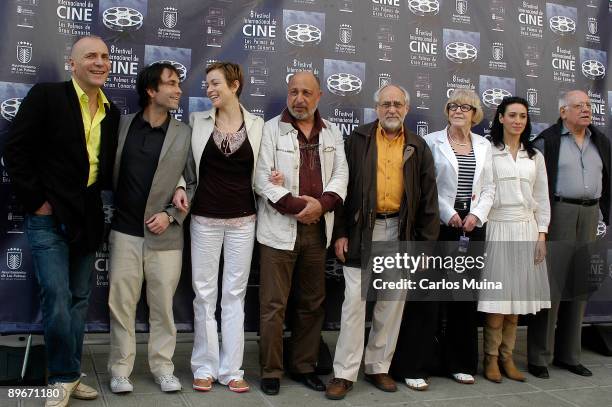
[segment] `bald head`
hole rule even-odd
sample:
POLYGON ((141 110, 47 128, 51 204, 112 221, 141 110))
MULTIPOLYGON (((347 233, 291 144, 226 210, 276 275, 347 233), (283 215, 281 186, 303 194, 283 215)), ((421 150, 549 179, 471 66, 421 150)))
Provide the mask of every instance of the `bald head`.
POLYGON ((108 48, 101 38, 94 36, 81 37, 72 47, 70 58, 70 64, 73 77, 83 91, 91 95, 95 94, 103 85, 107 78, 110 71, 110 61, 108 48))
POLYGON ((287 107, 290 113, 296 120, 301 121, 301 120, 308 121, 312 120, 316 111, 322 93, 320 87, 318 79, 311 71, 304 71, 296 73, 289 78, 288 86, 287 107))

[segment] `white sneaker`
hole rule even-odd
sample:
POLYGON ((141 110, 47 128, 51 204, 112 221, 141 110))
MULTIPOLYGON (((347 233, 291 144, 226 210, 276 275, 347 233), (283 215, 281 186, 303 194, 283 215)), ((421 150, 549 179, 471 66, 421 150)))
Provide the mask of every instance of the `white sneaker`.
POLYGON ((133 386, 128 377, 118 376, 116 377, 112 377, 110 384, 111 391, 114 393, 127 393, 133 391, 133 386))
POLYGON ((174 392, 179 391, 183 388, 178 378, 172 374, 165 375, 159 376, 155 378, 155 382, 160 385, 161 390, 164 392, 174 392))
POLYGON ((63 407, 68 406, 69 401, 71 395, 80 382, 80 378, 75 381, 68 383, 57 382, 48 386, 49 390, 53 396, 47 399, 45 403, 45 407, 63 407))

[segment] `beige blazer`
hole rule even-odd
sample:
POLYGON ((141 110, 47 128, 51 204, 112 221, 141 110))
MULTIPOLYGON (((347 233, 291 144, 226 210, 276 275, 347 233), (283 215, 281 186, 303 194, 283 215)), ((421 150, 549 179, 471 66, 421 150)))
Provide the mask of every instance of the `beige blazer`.
MULTIPOLYGON (((191 130, 189 126, 171 117, 159 157, 158 164, 147 200, 143 222, 156 213, 166 211, 175 218, 175 222, 170 225, 161 235, 152 234, 145 226, 144 236, 147 246, 154 250, 177 250, 183 248, 183 237, 182 224, 187 214, 172 206, 172 199, 179 180, 184 178, 186 191, 190 202, 195 191, 196 181, 194 176, 193 163, 191 159, 191 130)), ((131 114, 120 117, 118 144, 113 174, 113 189, 117 188, 123 149, 130 125, 136 114, 131 114)))

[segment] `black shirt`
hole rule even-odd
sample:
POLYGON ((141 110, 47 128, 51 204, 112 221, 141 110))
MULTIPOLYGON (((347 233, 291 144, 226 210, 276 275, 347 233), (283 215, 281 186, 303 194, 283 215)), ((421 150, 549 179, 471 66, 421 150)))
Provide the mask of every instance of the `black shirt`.
POLYGON ((144 119, 141 111, 134 118, 129 129, 122 152, 117 188, 114 195, 115 211, 112 226, 113 230, 134 236, 144 237, 144 214, 149 193, 157 167, 161 151, 170 120, 170 115, 160 127, 153 128, 144 119))

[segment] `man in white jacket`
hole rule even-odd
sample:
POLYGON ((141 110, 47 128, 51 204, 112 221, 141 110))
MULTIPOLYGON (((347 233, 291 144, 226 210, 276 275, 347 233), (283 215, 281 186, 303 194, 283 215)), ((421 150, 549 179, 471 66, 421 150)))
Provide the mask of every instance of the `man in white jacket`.
POLYGON ((333 210, 345 198, 348 179, 348 170, 341 133, 335 125, 321 118, 317 108, 322 93, 318 79, 310 72, 298 72, 291 77, 288 84, 287 108, 278 116, 265 123, 255 177, 255 190, 259 196, 257 238, 260 244, 260 341, 261 387, 265 394, 278 394, 283 368, 283 325, 287 303, 290 292, 294 294, 295 311, 292 322, 291 353, 288 369, 294 379, 317 391, 325 391, 325 386, 313 371, 317 360, 320 334, 324 318, 323 302, 325 295, 324 273, 326 250, 330 243, 334 223, 333 210), (284 174, 284 184, 280 187, 269 181, 272 170, 284 174))

